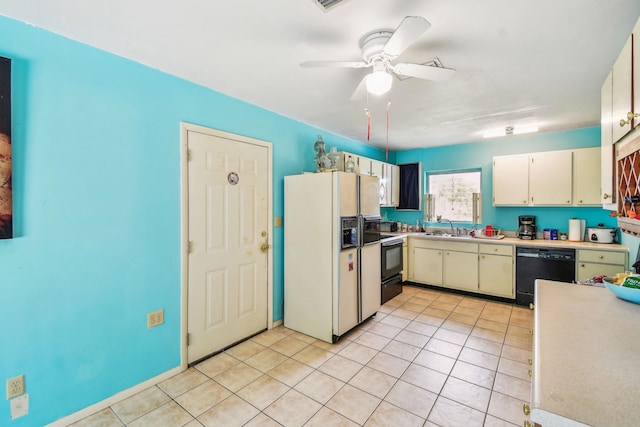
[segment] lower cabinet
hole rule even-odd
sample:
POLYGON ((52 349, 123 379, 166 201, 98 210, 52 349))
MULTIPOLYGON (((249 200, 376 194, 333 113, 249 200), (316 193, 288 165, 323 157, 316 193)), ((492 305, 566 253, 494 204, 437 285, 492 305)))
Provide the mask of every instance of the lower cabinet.
POLYGON ((478 262, 477 245, 472 244, 470 250, 475 249, 475 252, 467 252, 448 250, 444 251, 443 264, 443 285, 447 287, 476 292, 478 289, 478 262))
POLYGON ((514 298, 514 271, 513 246, 503 245, 481 244, 479 248, 479 283, 478 288, 481 293, 494 295, 507 298, 514 298))
POLYGON ((577 256, 578 260, 576 276, 578 281, 587 280, 599 275, 611 276, 628 270, 627 265, 627 253, 623 252, 617 252, 594 250, 578 250, 577 256))
POLYGON ((421 283, 443 286, 443 270, 442 257, 443 251, 439 249, 431 249, 418 246, 413 248, 410 252, 409 257, 409 280, 421 283))
POLYGON ((402 280, 403 282, 407 280, 408 279, 409 271, 408 264, 409 266, 408 255, 408 241, 407 237, 403 237, 403 246, 402 250, 403 254, 403 263, 402 280))

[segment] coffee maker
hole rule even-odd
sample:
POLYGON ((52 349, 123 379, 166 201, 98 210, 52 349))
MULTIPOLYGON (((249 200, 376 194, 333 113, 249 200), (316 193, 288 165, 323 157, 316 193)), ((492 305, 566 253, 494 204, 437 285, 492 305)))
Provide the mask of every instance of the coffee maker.
POLYGON ((535 216, 523 215, 518 217, 519 225, 516 236, 524 240, 532 240, 536 239, 536 233, 537 229, 535 223, 535 216))

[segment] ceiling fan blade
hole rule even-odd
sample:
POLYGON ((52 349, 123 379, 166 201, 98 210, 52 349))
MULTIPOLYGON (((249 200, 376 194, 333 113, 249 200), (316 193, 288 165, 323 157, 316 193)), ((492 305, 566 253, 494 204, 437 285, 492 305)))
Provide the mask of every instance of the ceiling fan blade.
POLYGON ((449 68, 433 66, 408 63, 400 63, 393 66, 393 71, 400 75, 435 81, 444 81, 450 79, 455 74, 456 70, 449 68))
POLYGON ((369 75, 370 74, 366 74, 362 79, 354 91, 351 97, 350 98, 351 101, 356 101, 365 98, 366 94, 366 81, 369 75))
POLYGON ((300 64, 301 67, 306 68, 326 67, 337 68, 365 68, 371 66, 371 65, 361 61, 308 61, 300 64))
POLYGON ((406 16, 383 48, 384 53, 390 56, 394 57, 398 56, 416 41, 431 25, 425 18, 417 16, 406 16))

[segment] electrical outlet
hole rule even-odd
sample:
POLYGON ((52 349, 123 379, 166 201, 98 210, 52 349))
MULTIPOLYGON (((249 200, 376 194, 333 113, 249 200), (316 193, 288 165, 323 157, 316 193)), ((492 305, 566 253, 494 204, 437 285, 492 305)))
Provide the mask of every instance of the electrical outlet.
POLYGON ((11 419, 15 419, 23 416, 28 414, 29 402, 29 394, 24 394, 11 400, 10 401, 10 405, 11 419))
POLYGON ((152 328, 160 325, 164 323, 164 309, 160 309, 152 312, 149 312, 147 316, 147 324, 148 328, 152 328))
POLYGON ((6 393, 7 399, 11 399, 17 396, 19 396, 25 393, 25 383, 24 374, 11 378, 9 378, 6 383, 6 393))

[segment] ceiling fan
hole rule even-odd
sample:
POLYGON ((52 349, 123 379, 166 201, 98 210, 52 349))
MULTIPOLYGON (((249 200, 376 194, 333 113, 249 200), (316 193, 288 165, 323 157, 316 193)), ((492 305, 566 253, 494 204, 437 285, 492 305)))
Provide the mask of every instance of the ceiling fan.
POLYGON ((372 72, 363 78, 351 97, 352 100, 360 97, 365 87, 369 93, 379 95, 390 91, 393 79, 392 74, 400 77, 413 77, 426 80, 441 81, 451 78, 456 70, 444 67, 437 57, 430 64, 426 65, 410 63, 401 63, 393 64, 392 62, 418 39, 431 25, 425 18, 417 16, 409 16, 404 18, 394 32, 382 30, 375 31, 368 34, 363 38, 360 44, 364 61, 310 61, 299 64, 304 68, 319 67, 360 68, 373 68, 372 72))

